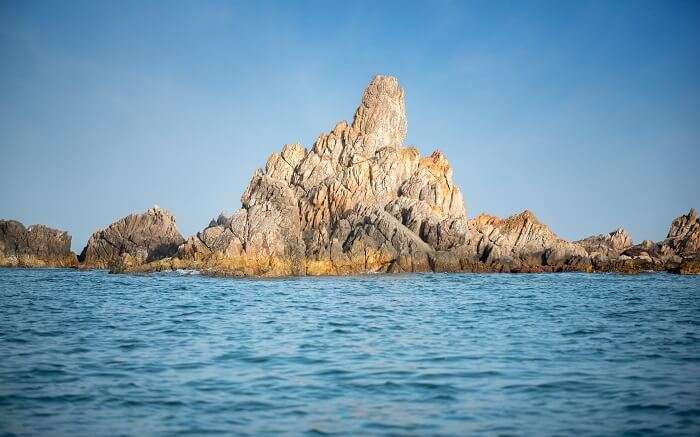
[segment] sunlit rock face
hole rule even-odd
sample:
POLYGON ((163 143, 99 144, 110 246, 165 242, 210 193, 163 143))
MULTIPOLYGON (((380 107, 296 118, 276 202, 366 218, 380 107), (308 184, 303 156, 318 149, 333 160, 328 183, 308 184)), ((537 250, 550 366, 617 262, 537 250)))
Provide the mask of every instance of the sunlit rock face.
POLYGON ((416 148, 403 146, 407 129, 404 93, 396 78, 376 75, 365 91, 352 123, 340 122, 330 132, 321 134, 309 150, 298 144, 286 144, 280 152, 271 155, 264 168, 256 171, 242 197, 242 208, 230 216, 222 215, 181 247, 178 256, 182 259, 200 262, 232 274, 259 275, 339 274, 386 271, 429 271, 442 252, 465 250, 469 235, 462 193, 453 181, 451 166, 439 150, 424 158, 416 148))
POLYGON ((694 208, 691 208, 688 214, 677 217, 671 224, 667 238, 662 244, 669 246, 677 255, 684 256, 697 254, 700 250, 700 218, 694 208))
POLYGON ((508 271, 545 271, 590 270, 590 263, 588 254, 585 248, 577 244, 563 240, 551 231, 549 227, 539 221, 531 211, 527 210, 520 213, 504 219, 485 214, 480 215, 469 222, 472 236, 470 247, 470 252, 475 254, 480 262, 493 266, 497 269, 508 271))
POLYGON ((325 275, 383 272, 458 271, 544 272, 600 270, 630 272, 677 268, 688 254, 697 253, 700 245, 698 218, 695 210, 674 220, 667 239, 660 243, 646 242, 633 247, 631 237, 623 229, 571 243, 562 239, 528 210, 504 219, 484 213, 468 221, 460 188, 454 183, 451 164, 439 150, 423 157, 417 148, 404 145, 407 129, 404 92, 396 78, 377 75, 365 90, 352 122, 341 121, 329 132, 321 134, 310 148, 290 143, 269 157, 264 167, 255 171, 241 198, 241 207, 231 215, 221 214, 204 229, 175 248, 182 240, 172 217, 156 210, 125 218, 93 236, 81 256, 87 266, 111 266, 118 271, 149 271, 165 269, 194 268, 210 274, 246 276, 325 275))
POLYGON ((629 248, 623 252, 623 256, 627 256, 635 258, 648 258, 658 263, 664 263, 669 262, 680 263, 683 258, 692 257, 696 255, 700 252, 700 220, 695 209, 692 207, 688 214, 682 215, 673 220, 666 239, 656 242, 646 240, 636 245, 629 248))
POLYGON ((50 228, 43 225, 32 225, 27 228, 20 222, 13 220, 0 220, 0 266, 7 267, 74 267, 77 263, 77 258, 71 250, 71 236, 65 231, 50 228))
POLYGON ((606 234, 602 234, 588 237, 582 240, 575 242, 584 247, 591 257, 600 258, 610 258, 619 256, 625 250, 629 248, 633 245, 632 237, 624 228, 619 228, 614 231, 606 234))
POLYGON ((93 233, 79 257, 83 267, 100 268, 120 268, 121 264, 126 263, 129 267, 157 260, 174 255, 184 240, 176 226, 174 216, 165 210, 156 206, 141 214, 132 214, 119 220, 105 228, 93 233))

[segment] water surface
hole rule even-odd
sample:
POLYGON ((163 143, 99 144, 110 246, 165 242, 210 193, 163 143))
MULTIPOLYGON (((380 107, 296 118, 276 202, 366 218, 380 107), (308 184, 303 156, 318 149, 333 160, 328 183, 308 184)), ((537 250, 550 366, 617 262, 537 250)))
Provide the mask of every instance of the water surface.
POLYGON ((653 274, 636 276, 571 274, 527 275, 435 274, 339 278, 223 279, 173 273, 144 276, 112 275, 98 271, 0 269, 0 435, 61 435, 280 434, 488 434, 665 434, 698 435, 700 428, 700 277, 653 274))

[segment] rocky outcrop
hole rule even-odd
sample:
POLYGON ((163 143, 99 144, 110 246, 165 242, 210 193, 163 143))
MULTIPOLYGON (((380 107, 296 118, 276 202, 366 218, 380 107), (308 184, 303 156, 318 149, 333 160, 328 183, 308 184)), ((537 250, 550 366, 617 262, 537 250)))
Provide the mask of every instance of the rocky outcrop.
POLYGON ((110 268, 118 270, 131 269, 142 264, 174 255, 184 240, 176 226, 175 218, 167 211, 156 206, 141 214, 132 214, 112 224, 105 229, 95 232, 78 258, 84 267, 95 268, 110 268))
POLYGON ((686 275, 700 275, 700 255, 694 255, 696 256, 689 257, 682 259, 678 266, 673 268, 672 271, 679 274, 686 275))
POLYGON ((470 251, 476 255, 479 261, 488 265, 494 266, 494 270, 522 272, 583 270, 587 272, 591 268, 588 254, 582 246, 561 239, 542 223, 537 218, 531 211, 526 210, 520 213, 504 219, 485 214, 481 214, 469 222, 472 235, 470 246, 470 251))
MULTIPOLYGON (((571 243, 560 238, 528 211, 503 219, 483 214, 468 221, 461 191, 453 180, 452 169, 446 157, 438 150, 425 157, 414 147, 404 145, 407 131, 404 91, 394 77, 376 76, 365 90, 352 122, 341 121, 331 131, 321 134, 309 149, 299 144, 289 144, 270 156, 264 167, 255 171, 241 199, 241 207, 230 215, 222 213, 204 229, 185 241, 173 256, 173 247, 181 239, 174 226, 159 225, 147 233, 149 242, 124 236, 133 234, 130 228, 145 229, 150 227, 138 217, 127 218, 94 236, 81 256, 87 265, 103 266, 113 263, 116 270, 145 271, 179 268, 195 268, 210 274, 246 276, 323 275, 384 272, 464 271, 548 272, 556 271, 631 270, 657 264, 652 254, 620 255, 635 250, 629 235, 623 229, 571 243)), ((680 252, 697 250, 697 217, 693 212, 675 221, 664 247, 654 244, 647 250, 668 251, 673 256, 680 252)))
POLYGON ((697 257, 700 252, 700 221, 694 208, 689 213, 676 218, 672 223, 666 239, 659 242, 654 242, 650 240, 645 240, 638 244, 629 247, 616 254, 613 252, 606 257, 592 257, 595 270, 600 271, 635 273, 647 271, 669 271, 677 273, 692 274, 697 270, 697 257))
POLYGON ((33 225, 26 228, 22 223, 12 220, 0 220, 0 266, 5 267, 74 267, 77 263, 77 258, 71 250, 71 237, 67 232, 50 228, 43 225, 33 225))
POLYGON ((683 257, 691 256, 700 253, 700 218, 694 208, 691 208, 688 214, 680 216, 673 221, 668 232, 667 239, 661 242, 660 252, 668 252, 672 251, 675 255, 683 257))
POLYGON ((209 268, 225 274, 266 276, 339 274, 396 271, 426 271, 446 256, 445 252, 458 253, 468 242, 468 227, 461 191, 453 181, 451 168, 445 156, 437 151, 423 158, 416 148, 403 146, 407 128, 403 90, 394 77, 376 76, 365 91, 352 123, 339 122, 332 131, 320 135, 309 150, 298 144, 287 144, 281 151, 270 156, 264 168, 256 171, 242 198, 242 207, 230 216, 221 215, 179 249, 178 257, 197 267, 209 268))
POLYGON ((602 259, 606 259, 618 257, 623 251, 631 247, 633 244, 632 238, 628 232, 622 228, 621 228, 607 234, 602 234, 588 237, 582 240, 574 242, 583 247, 587 252, 591 258, 602 259))
MULTIPOLYGON (((688 214, 679 216, 672 222, 666 239, 656 242, 645 240, 641 243, 627 249, 621 254, 621 258, 628 258, 652 264, 656 270, 669 270, 678 272, 680 264, 689 259, 685 264, 692 263, 694 258, 700 251, 700 220, 694 207, 688 214)), ((693 270, 687 267, 686 271, 693 270)))

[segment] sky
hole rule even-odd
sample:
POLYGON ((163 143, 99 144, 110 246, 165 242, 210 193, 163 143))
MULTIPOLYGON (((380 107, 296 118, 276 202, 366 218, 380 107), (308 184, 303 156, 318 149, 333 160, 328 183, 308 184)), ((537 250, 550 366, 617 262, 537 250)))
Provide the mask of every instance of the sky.
POLYGON ((71 232, 74 251, 79 252, 93 232, 130 213, 141 212, 156 204, 173 212, 185 237, 203 229, 221 211, 234 212, 253 172, 286 143, 301 142, 308 147, 339 120, 351 120, 366 85, 375 74, 395 75, 405 89, 408 120, 407 144, 416 146, 425 154, 441 149, 451 162, 470 217, 482 212, 506 216, 529 208, 561 238, 576 239, 625 227, 636 241, 664 239, 672 220, 700 203, 700 1, 536 1, 324 2, 128 1, 0 1, 0 218, 21 220, 25 225, 40 223, 71 232))

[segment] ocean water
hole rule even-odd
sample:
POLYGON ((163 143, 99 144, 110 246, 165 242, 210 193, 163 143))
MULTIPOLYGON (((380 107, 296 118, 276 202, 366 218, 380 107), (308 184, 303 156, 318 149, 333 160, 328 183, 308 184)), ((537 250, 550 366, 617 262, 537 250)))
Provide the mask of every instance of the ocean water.
POLYGON ((624 434, 696 435, 700 434, 700 277, 653 274, 635 276, 571 274, 529 275, 433 274, 337 278, 225 279, 175 273, 146 276, 112 275, 98 271, 0 269, 0 435, 144 435, 201 434, 270 435, 286 434, 425 435, 505 434, 514 435, 615 435, 624 434))

